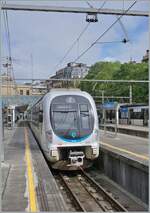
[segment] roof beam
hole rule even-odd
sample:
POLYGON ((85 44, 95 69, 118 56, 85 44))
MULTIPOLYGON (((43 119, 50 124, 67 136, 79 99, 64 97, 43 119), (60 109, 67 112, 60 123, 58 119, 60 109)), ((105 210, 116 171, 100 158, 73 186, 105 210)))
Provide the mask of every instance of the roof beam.
MULTIPOLYGON (((48 12, 56 12, 73 13, 92 13, 96 14, 113 15, 120 15, 124 14, 124 12, 123 10, 117 9, 102 9, 92 8, 74 7, 65 7, 51 6, 45 5, 47 6, 33 5, 9 4, 4 4, 0 7, 4 10, 12 10, 27 11, 31 11, 48 12)), ((126 16, 149 16, 149 12, 147 11, 136 11, 132 10, 125 13, 126 16)))

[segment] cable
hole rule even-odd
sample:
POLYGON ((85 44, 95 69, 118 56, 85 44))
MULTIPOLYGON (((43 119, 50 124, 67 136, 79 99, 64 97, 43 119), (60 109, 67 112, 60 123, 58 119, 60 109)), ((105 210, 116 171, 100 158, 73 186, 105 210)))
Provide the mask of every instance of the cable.
POLYGON ((106 3, 107 0, 105 0, 101 6, 98 10, 102 9, 106 3))
POLYGON ((4 24, 6 32, 6 42, 8 45, 8 53, 9 57, 8 61, 9 61, 11 65, 11 69, 12 68, 10 72, 11 72, 10 75, 12 74, 14 84, 16 87, 15 77, 13 67, 12 56, 11 45, 10 32, 9 27, 9 23, 7 11, 3 11, 4 20, 4 24))
MULTIPOLYGON (((54 69, 60 65, 64 60, 73 48, 76 43, 80 41, 79 40, 84 33, 88 28, 90 24, 90 21, 81 32, 78 37, 72 44, 68 50, 66 52, 64 56, 58 63, 54 68, 54 69)), ((106 4, 106 0, 105 0, 101 6, 98 10, 102 9, 105 4, 106 4)), ((89 5, 88 1, 87 4, 89 5)), ((93 5, 89 6, 92 7, 92 6, 93 5)))
MULTIPOLYGON (((100 8, 98 10, 102 9, 104 5, 105 5, 107 0, 105 0, 102 4, 100 8)), ((86 3, 87 3, 90 8, 93 8, 93 6, 91 5, 92 4, 87 1, 86 3)))
POLYGON ((6 33, 6 38, 5 36, 6 40, 6 44, 8 48, 8 55, 10 56, 9 46, 8 42, 9 44, 8 40, 8 36, 7 29, 6 19, 5 12, 3 10, 4 23, 4 25, 6 33))
POLYGON ((90 8, 94 8, 93 7, 88 1, 86 2, 90 8))
POLYGON ((96 44, 100 44, 111 43, 126 43, 130 41, 124 38, 123 40, 117 41, 108 41, 100 42, 96 42, 96 44))
POLYGON ((134 3, 121 15, 117 18, 117 20, 112 23, 99 37, 85 50, 74 60, 74 63, 78 60, 87 52, 102 38, 117 22, 132 8, 135 4, 137 1, 138 0, 134 1, 134 3))
POLYGON ((124 33, 127 40, 129 41, 129 38, 126 30, 124 26, 122 21, 120 20, 119 19, 119 23, 124 33))
POLYGON ((10 61, 11 59, 11 48, 10 35, 9 27, 8 18, 7 11, 5 11, 6 17, 7 33, 8 33, 8 43, 9 49, 10 61))
POLYGON ((81 32, 78 37, 72 44, 69 49, 68 49, 63 57, 58 63, 55 67, 55 68, 59 66, 64 60, 73 48, 76 43, 77 41, 78 43, 78 41, 87 29, 89 27, 90 23, 89 22, 81 32))

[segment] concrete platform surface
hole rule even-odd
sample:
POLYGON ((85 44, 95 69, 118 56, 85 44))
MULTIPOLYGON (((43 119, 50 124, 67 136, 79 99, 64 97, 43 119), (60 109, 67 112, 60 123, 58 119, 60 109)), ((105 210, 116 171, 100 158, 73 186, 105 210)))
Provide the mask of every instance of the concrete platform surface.
MULTIPOLYGON (((128 129, 142 131, 148 132, 149 130, 149 128, 144 126, 145 127, 141 126, 131 125, 126 125, 120 124, 116 126, 119 128, 128 129)), ((115 125, 113 124, 109 124, 107 125, 106 123, 106 126, 110 126, 115 127, 115 125)))
POLYGON ((53 211, 58 212, 63 211, 67 211, 66 205, 64 200, 51 173, 47 164, 31 132, 28 127, 23 124, 16 129, 14 134, 11 140, 5 141, 5 161, 2 165, 3 188, 2 201, 2 211, 12 212, 23 211, 53 211))
MULTIPOLYGON (((117 132, 120 133, 131 135, 132 135, 144 138, 148 138, 149 128, 147 127, 132 125, 124 125, 121 124, 117 125, 117 132)), ((106 130, 111 131, 115 131, 116 125, 114 124, 106 124, 106 126, 105 124, 106 130)), ((100 129, 104 129, 104 125, 102 125, 101 124, 100 129)))
POLYGON ((105 130, 100 130, 100 146, 104 147, 104 148, 109 150, 112 152, 116 153, 125 157, 136 161, 145 165, 148 165, 149 161, 149 151, 148 153, 149 148, 148 139, 135 136, 128 135, 119 133, 118 132, 116 136, 115 133, 106 131, 106 135, 104 131, 105 130))

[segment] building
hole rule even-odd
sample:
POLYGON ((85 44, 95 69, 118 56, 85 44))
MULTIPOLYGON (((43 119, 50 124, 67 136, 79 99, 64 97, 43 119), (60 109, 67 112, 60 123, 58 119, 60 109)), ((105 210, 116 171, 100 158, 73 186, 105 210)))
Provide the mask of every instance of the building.
POLYGON ((149 50, 146 50, 146 53, 143 57, 142 62, 148 62, 149 58, 149 50))
POLYGON ((54 87, 57 88, 63 87, 67 87, 71 84, 67 81, 60 81, 56 80, 56 81, 52 79, 81 79, 83 78, 88 74, 89 68, 86 64, 78 63, 68 63, 66 67, 61 69, 56 72, 57 73, 49 78, 51 79, 47 81, 47 86, 48 90, 54 87))
POLYGON ((46 93, 47 91, 47 86, 45 81, 41 81, 37 82, 38 81, 34 82, 33 81, 32 88, 32 95, 41 95, 46 93))
POLYGON ((9 76, 4 73, 4 74, 1 75, 2 82, 1 93, 2 96, 6 96, 23 95, 28 95, 26 96, 33 95, 41 95, 46 93, 47 92, 47 88, 45 82, 38 82, 28 83, 21 84, 17 83, 9 76))
POLYGON ((89 68, 86 64, 80 63, 70 63, 69 62, 68 67, 70 73, 70 77, 74 79, 79 79, 83 78, 88 74, 89 68))

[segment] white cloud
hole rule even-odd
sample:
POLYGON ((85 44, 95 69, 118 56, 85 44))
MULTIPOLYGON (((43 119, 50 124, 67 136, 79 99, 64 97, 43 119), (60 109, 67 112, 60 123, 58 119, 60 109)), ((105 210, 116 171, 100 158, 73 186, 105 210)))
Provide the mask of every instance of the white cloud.
POLYGON ((112 57, 106 57, 102 60, 105 61, 112 62, 117 61, 117 59, 112 57))
MULTIPOLYGON (((13 57, 22 60, 28 60, 26 64, 20 62, 20 66, 14 64, 16 78, 31 78, 31 71, 30 54, 33 53, 34 69, 34 78, 44 78, 55 72, 54 67, 63 56, 72 43, 77 37, 87 23, 85 20, 85 14, 73 14, 29 12, 9 11, 8 13, 11 36, 13 57)), ((129 45, 121 45, 115 48, 107 50, 107 56, 103 56, 106 51, 104 45, 96 45, 87 52, 79 61, 90 65, 99 60, 107 59, 112 60, 114 59, 124 61, 128 61, 131 55, 135 60, 140 60, 148 46, 148 25, 147 28, 147 32, 141 30, 139 34, 135 32, 140 25, 142 20, 145 20, 146 18, 127 17, 122 19, 127 31, 132 39, 133 35, 137 40, 133 40, 132 49, 132 54, 129 45)), ((81 39, 79 43, 79 54, 83 52, 95 39, 105 31, 116 18, 112 16, 106 16, 102 15, 98 17, 100 22, 91 25, 81 39)), ((103 37, 101 41, 121 40, 124 35, 122 30, 119 24, 117 24, 103 37)), ((67 62, 73 61, 77 56, 77 45, 76 45, 61 66, 65 66, 67 62)), ((85 2, 60 2, 59 5, 77 6, 81 6, 87 7, 85 2)), ((114 8, 115 7, 122 7, 122 3, 115 2, 115 3, 108 1, 106 7, 114 8)), ((146 9, 145 4, 138 2, 136 7, 133 9, 140 9, 138 8, 146 9)), ((94 5, 98 7, 103 3, 95 2, 94 5)), ((49 2, 46 4, 56 5, 56 2, 49 2)), ((38 2, 38 4, 43 4, 43 2, 38 2)), ((6 50, 4 50, 4 55, 6 55, 6 50)), ((4 44, 4 49, 6 48, 4 44)), ((128 4, 132 2, 128 2, 128 4)))

